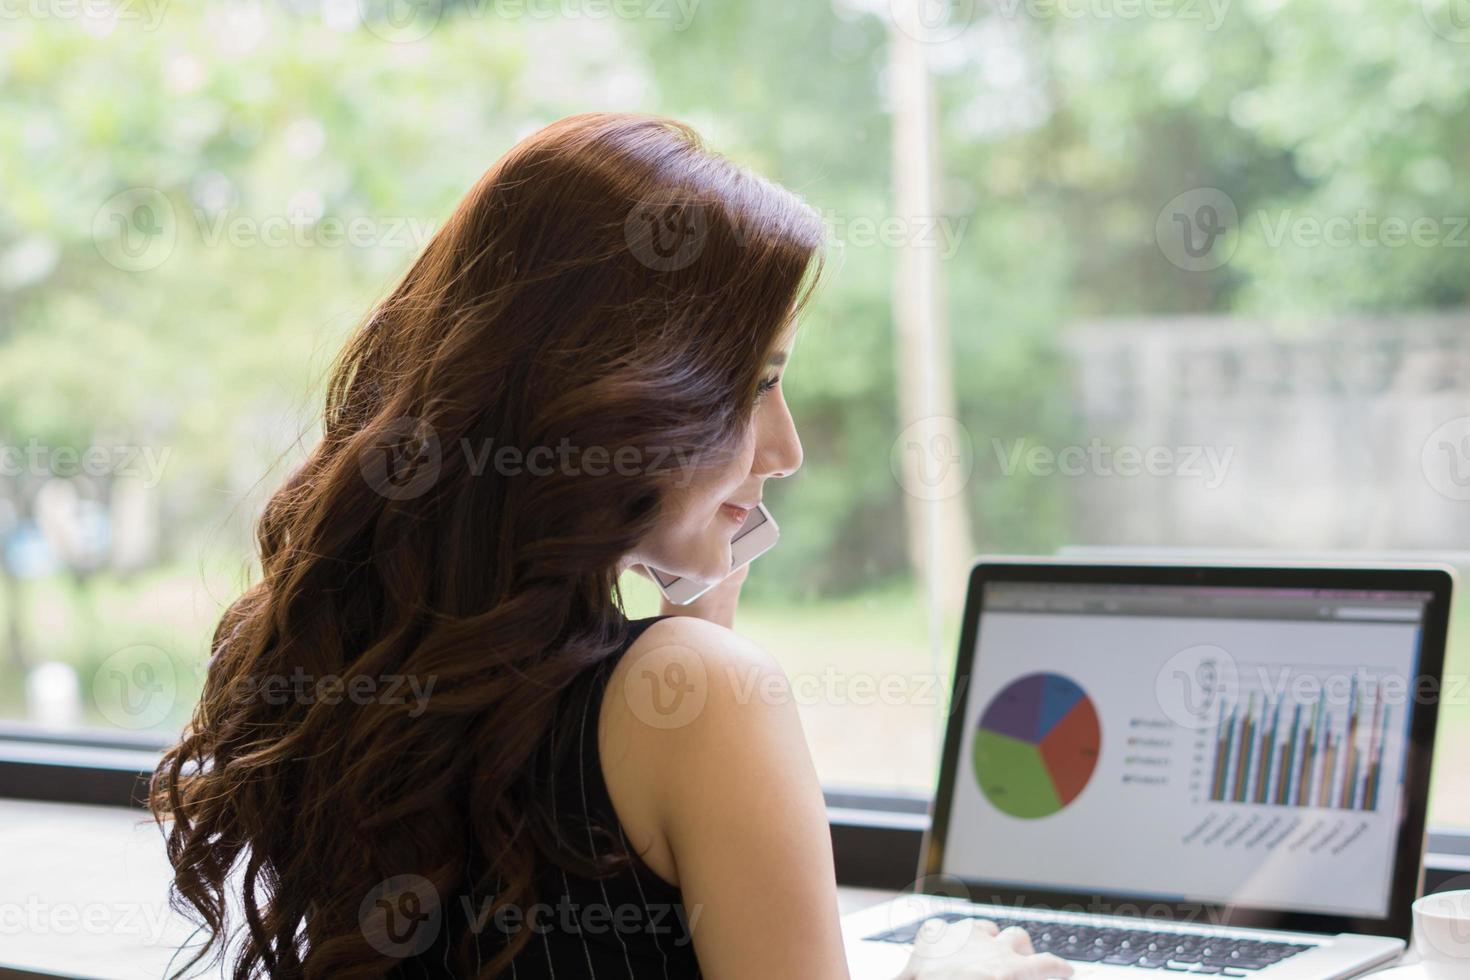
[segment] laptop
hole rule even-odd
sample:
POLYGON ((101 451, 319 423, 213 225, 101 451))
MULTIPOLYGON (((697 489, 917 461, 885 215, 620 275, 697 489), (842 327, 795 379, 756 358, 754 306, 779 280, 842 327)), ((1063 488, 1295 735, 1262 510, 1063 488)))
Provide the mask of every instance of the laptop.
POLYGON ((844 937, 854 980, 893 980, 908 961, 918 927, 931 917, 972 925, 977 917, 1027 929, 1036 950, 1069 960, 1078 978, 1201 976, 1279 980, 1339 980, 1396 960, 1411 932, 1411 904, 1422 888, 1427 798, 1453 573, 1440 567, 1201 564, 982 559, 971 572, 935 803, 913 890, 899 898, 843 918, 844 937))

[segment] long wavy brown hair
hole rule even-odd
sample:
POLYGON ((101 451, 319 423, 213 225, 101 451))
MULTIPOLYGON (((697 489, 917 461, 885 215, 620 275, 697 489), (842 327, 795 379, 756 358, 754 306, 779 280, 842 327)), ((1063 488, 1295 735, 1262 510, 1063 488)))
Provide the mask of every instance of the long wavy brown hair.
MULTIPOLYGON (((745 437, 764 369, 820 274, 823 222, 793 194, 707 150, 688 126, 658 117, 592 113, 565 118, 522 140, 481 178, 347 345, 327 386, 322 440, 269 501, 258 524, 260 579, 227 609, 215 631, 205 690, 180 741, 163 756, 150 793, 174 871, 172 899, 208 936, 183 969, 218 958, 235 977, 380 977, 401 963, 380 950, 360 916, 365 898, 395 876, 420 875, 442 896, 472 889, 502 905, 531 906, 540 862, 607 871, 607 861, 561 850, 538 766, 569 685, 621 645, 627 625, 617 584, 620 561, 656 526, 679 478, 674 459, 719 466, 745 437), (429 697, 381 697, 391 678, 406 678, 429 697)), ((524 930, 477 974, 497 977, 530 935, 524 930)), ((475 975, 468 933, 454 946, 459 975, 475 975)))

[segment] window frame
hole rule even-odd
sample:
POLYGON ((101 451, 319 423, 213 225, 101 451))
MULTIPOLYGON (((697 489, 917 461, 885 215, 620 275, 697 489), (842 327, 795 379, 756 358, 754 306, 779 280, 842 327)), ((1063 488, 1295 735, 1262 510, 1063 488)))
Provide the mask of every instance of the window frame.
MULTIPOLYGON (((114 733, 103 730, 55 731, 22 724, 0 722, 0 798, 144 809, 149 779, 168 741, 153 733, 114 733)), ((904 891, 914 884, 931 802, 928 796, 831 786, 824 789, 839 885, 904 891)), ((1470 829, 1430 828, 1427 835, 1424 893, 1440 890, 1455 878, 1470 875, 1470 829)))

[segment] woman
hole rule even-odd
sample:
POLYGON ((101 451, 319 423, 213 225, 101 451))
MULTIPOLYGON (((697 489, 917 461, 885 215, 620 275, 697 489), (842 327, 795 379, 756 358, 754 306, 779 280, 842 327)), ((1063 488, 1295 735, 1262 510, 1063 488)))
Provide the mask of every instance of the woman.
MULTIPOLYGON (((730 631, 742 572, 671 617, 629 623, 620 610, 619 573, 637 564, 712 583, 731 569, 731 539, 769 481, 795 472, 803 454, 780 387, 796 321, 817 275, 824 224, 793 195, 709 152, 686 126, 656 118, 592 113, 565 119, 523 140, 484 176, 346 348, 328 391, 322 442, 270 501, 259 524, 262 577, 221 618, 204 693, 187 731, 157 769, 151 799, 167 834, 177 894, 210 936, 196 956, 224 955, 236 978, 357 976, 843 978, 846 972, 823 799, 790 698, 749 695, 784 683, 775 662, 730 631)), ((910 976, 1066 977, 1066 963, 1031 954, 1025 936, 978 931, 961 954, 916 956, 910 976)))

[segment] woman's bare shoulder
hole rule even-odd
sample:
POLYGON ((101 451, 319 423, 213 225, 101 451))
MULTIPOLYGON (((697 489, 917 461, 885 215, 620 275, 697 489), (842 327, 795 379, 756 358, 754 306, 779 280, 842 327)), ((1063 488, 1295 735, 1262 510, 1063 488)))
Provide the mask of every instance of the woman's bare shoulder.
POLYGON ((649 845, 646 862, 670 882, 678 884, 671 843, 678 829, 671 824, 692 796, 707 795, 734 751, 758 752, 770 769, 811 766, 785 674, 772 656, 758 645, 726 628, 694 617, 670 617, 649 626, 617 664, 604 695, 599 736, 604 777, 620 820, 636 846, 649 845), (769 752, 773 743, 790 747, 787 751, 769 752))

